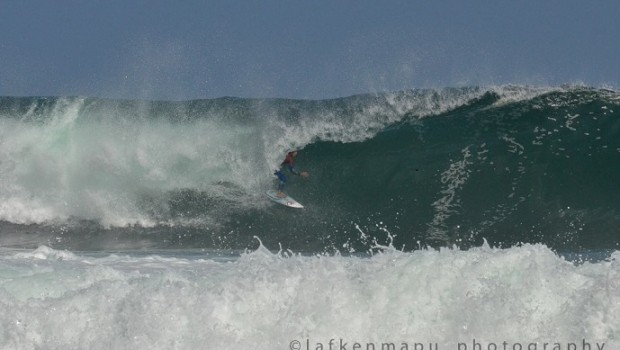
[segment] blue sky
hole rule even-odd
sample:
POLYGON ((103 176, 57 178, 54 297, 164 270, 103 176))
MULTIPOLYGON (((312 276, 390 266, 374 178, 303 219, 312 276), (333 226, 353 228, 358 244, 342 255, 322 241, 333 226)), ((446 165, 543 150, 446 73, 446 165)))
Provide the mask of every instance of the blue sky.
POLYGON ((211 1, 111 0, 94 1, 4 0, 0 4, 0 95, 23 96, 59 96, 70 95, 124 98, 171 99, 175 100, 229 96, 247 97, 330 98, 360 93, 431 87, 510 84, 549 85, 580 83, 595 86, 619 87, 620 81, 620 0, 559 1, 547 0, 479 1, 457 0, 418 1, 316 0, 211 1))

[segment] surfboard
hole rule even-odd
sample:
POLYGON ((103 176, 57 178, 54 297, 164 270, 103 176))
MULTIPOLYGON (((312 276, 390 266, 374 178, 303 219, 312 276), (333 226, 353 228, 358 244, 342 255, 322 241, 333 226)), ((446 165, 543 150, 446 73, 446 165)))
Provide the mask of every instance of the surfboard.
POLYGON ((277 196, 277 191, 273 190, 268 190, 266 193, 269 198, 270 199, 275 202, 282 205, 293 208, 305 208, 301 204, 289 196, 287 194, 286 196, 281 198, 277 196))

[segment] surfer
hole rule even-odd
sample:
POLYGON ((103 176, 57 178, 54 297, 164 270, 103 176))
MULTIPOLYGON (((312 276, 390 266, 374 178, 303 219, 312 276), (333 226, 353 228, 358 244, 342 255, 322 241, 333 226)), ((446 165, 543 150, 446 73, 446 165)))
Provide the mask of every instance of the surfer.
POLYGON ((283 170, 286 169, 291 173, 295 175, 300 176, 305 178, 309 176, 309 173, 305 171, 299 172, 295 167, 295 159, 298 153, 297 151, 291 151, 287 153, 284 161, 280 164, 280 169, 275 171, 274 174, 279 179, 277 197, 282 198, 287 196, 283 192, 285 186, 288 179, 286 175, 283 170))

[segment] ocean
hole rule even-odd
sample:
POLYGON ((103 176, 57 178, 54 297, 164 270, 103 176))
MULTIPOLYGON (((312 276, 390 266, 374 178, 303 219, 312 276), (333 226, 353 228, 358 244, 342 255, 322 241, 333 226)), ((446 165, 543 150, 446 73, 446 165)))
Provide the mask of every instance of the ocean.
POLYGON ((340 349, 571 350, 620 349, 620 92, 581 86, 537 87, 509 86, 410 90, 321 100, 224 98, 186 101, 119 100, 81 97, 0 97, 0 349, 340 349), (310 172, 308 178, 291 176, 285 191, 306 208, 292 209, 271 202, 264 193, 276 185, 274 173, 289 150, 298 150, 297 169, 310 172))

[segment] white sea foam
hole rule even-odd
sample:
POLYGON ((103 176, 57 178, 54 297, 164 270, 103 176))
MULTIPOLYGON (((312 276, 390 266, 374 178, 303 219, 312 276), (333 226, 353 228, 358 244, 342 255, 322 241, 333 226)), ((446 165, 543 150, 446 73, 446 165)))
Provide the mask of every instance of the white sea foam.
POLYGON ((94 220, 106 226, 124 226, 136 224, 150 226, 158 223, 148 212, 166 213, 166 194, 187 189, 206 192, 213 198, 229 196, 231 191, 244 190, 248 193, 255 193, 265 180, 254 175, 265 166, 265 157, 256 146, 260 141, 253 128, 234 125, 223 126, 218 120, 200 119, 185 123, 175 123, 161 119, 118 118, 112 115, 98 118, 88 114, 88 108, 82 108, 83 100, 78 100, 70 104, 62 99, 43 121, 25 122, 15 118, 0 118, 0 204, 0 220, 23 224, 40 223, 71 218, 94 220))
POLYGON ((446 221, 453 213, 458 211, 460 204, 458 193, 467 181, 470 175, 471 171, 469 167, 472 163, 470 159, 472 155, 470 149, 470 145, 461 150, 462 157, 460 160, 451 162, 448 169, 441 173, 441 177, 442 189, 440 193, 441 197, 431 204, 435 213, 432 221, 429 225, 428 233, 431 237, 445 240, 447 236, 446 229, 446 221))
POLYGON ((285 256, 271 253, 262 247, 236 259, 203 259, 175 257, 109 255, 102 257, 55 251, 44 247, 32 252, 3 252, 0 257, 0 348, 12 349, 289 349, 293 341, 299 341, 302 350, 309 343, 314 350, 319 342, 327 349, 330 339, 344 340, 351 349, 354 343, 396 343, 399 350, 405 342, 413 349, 415 343, 436 343, 440 349, 456 349, 459 342, 471 344, 474 339, 483 344, 508 342, 526 344, 561 343, 564 350, 569 342, 605 343, 605 349, 616 349, 620 344, 620 253, 614 253, 610 261, 575 265, 559 257, 542 245, 527 245, 503 250, 485 247, 464 251, 446 249, 408 253, 390 251, 367 258, 335 256, 285 256))

